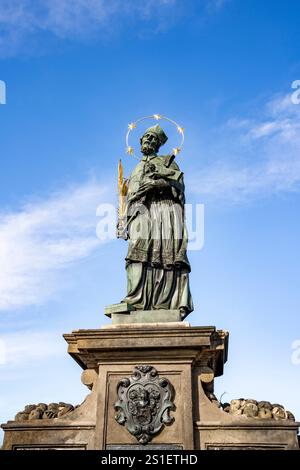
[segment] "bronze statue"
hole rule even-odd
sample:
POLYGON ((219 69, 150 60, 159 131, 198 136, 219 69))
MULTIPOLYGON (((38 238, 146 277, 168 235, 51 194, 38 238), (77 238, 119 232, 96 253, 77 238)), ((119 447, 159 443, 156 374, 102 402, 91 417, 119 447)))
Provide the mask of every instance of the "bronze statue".
POLYGON ((126 297, 122 301, 132 306, 137 310, 180 310, 182 319, 193 310, 193 305, 189 285, 189 279, 190 265, 186 254, 188 240, 184 217, 184 207, 185 199, 183 174, 175 161, 175 155, 157 155, 159 149, 168 139, 160 125, 148 128, 140 140, 143 157, 135 168, 127 181, 123 181, 121 167, 119 171, 120 209, 117 231, 118 238, 128 239, 128 252, 126 258, 126 265, 128 284, 126 297))

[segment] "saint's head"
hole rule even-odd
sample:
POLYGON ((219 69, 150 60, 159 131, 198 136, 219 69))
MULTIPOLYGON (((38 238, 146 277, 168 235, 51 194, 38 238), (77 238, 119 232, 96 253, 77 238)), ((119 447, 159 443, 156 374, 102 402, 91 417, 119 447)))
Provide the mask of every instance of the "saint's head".
POLYGON ((164 145, 168 138, 161 127, 159 125, 155 125, 155 126, 148 128, 143 135, 140 140, 141 146, 141 152, 145 155, 151 155, 156 154, 161 146, 164 145))

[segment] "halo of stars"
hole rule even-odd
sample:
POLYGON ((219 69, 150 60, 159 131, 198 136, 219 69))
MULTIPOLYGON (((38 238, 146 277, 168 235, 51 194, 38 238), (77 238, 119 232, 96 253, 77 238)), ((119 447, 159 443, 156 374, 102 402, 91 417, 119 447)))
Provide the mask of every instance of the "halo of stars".
POLYGON ((135 129, 136 129, 138 124, 142 121, 148 119, 154 119, 155 121, 166 120, 173 124, 176 128, 181 137, 181 141, 179 146, 172 149, 172 153, 176 156, 177 155, 181 152, 184 141, 184 128, 181 126, 175 121, 165 116, 158 114, 154 114, 152 115, 143 117, 135 121, 128 124, 128 129, 126 135, 126 153, 130 155, 139 160, 139 156, 137 158, 134 152, 134 148, 129 144, 129 137, 131 132, 135 129))

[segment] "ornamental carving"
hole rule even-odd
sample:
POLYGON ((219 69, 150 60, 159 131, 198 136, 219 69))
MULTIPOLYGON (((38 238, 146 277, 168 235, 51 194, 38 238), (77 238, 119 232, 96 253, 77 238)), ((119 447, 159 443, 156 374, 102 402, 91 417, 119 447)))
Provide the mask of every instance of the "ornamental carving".
POLYGON ((29 420, 29 421, 37 419, 48 419, 59 418, 73 411, 78 405, 75 408, 70 404, 63 402, 53 403, 47 404, 43 403, 26 405, 23 411, 19 412, 15 417, 15 421, 21 422, 29 420))
POLYGON ((221 405, 224 411, 232 415, 237 416, 241 416, 250 418, 263 419, 272 419, 276 421, 284 420, 288 420, 295 421, 295 417, 291 412, 286 410, 282 405, 278 404, 272 404, 267 401, 258 401, 251 399, 234 399, 229 403, 225 403, 221 405))
POLYGON ((174 390, 170 382, 165 378, 160 378, 157 371, 154 367, 147 365, 135 366, 131 378, 124 378, 117 384, 117 391, 118 399, 113 406, 117 412, 115 418, 118 423, 125 426, 130 433, 135 436, 139 443, 145 445, 151 440, 153 436, 159 432, 164 425, 169 425, 175 420, 170 415, 170 411, 175 410, 175 406, 173 402, 174 396, 174 390))

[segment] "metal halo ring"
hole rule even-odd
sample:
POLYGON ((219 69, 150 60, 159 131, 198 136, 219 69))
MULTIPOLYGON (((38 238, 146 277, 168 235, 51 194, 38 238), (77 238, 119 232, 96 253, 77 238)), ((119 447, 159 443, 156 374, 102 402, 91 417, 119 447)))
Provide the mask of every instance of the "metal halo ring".
POLYGON ((181 136, 181 142, 179 146, 172 149, 174 156, 178 155, 182 148, 184 141, 184 128, 181 126, 175 121, 165 116, 158 114, 153 114, 155 115, 146 116, 139 119, 132 123, 128 124, 128 130, 126 134, 126 153, 130 155, 139 160, 141 159, 135 155, 133 147, 129 145, 129 138, 131 131, 137 127, 137 124, 144 120, 149 119, 154 119, 157 121, 164 119, 170 122, 176 126, 177 130, 181 136))

